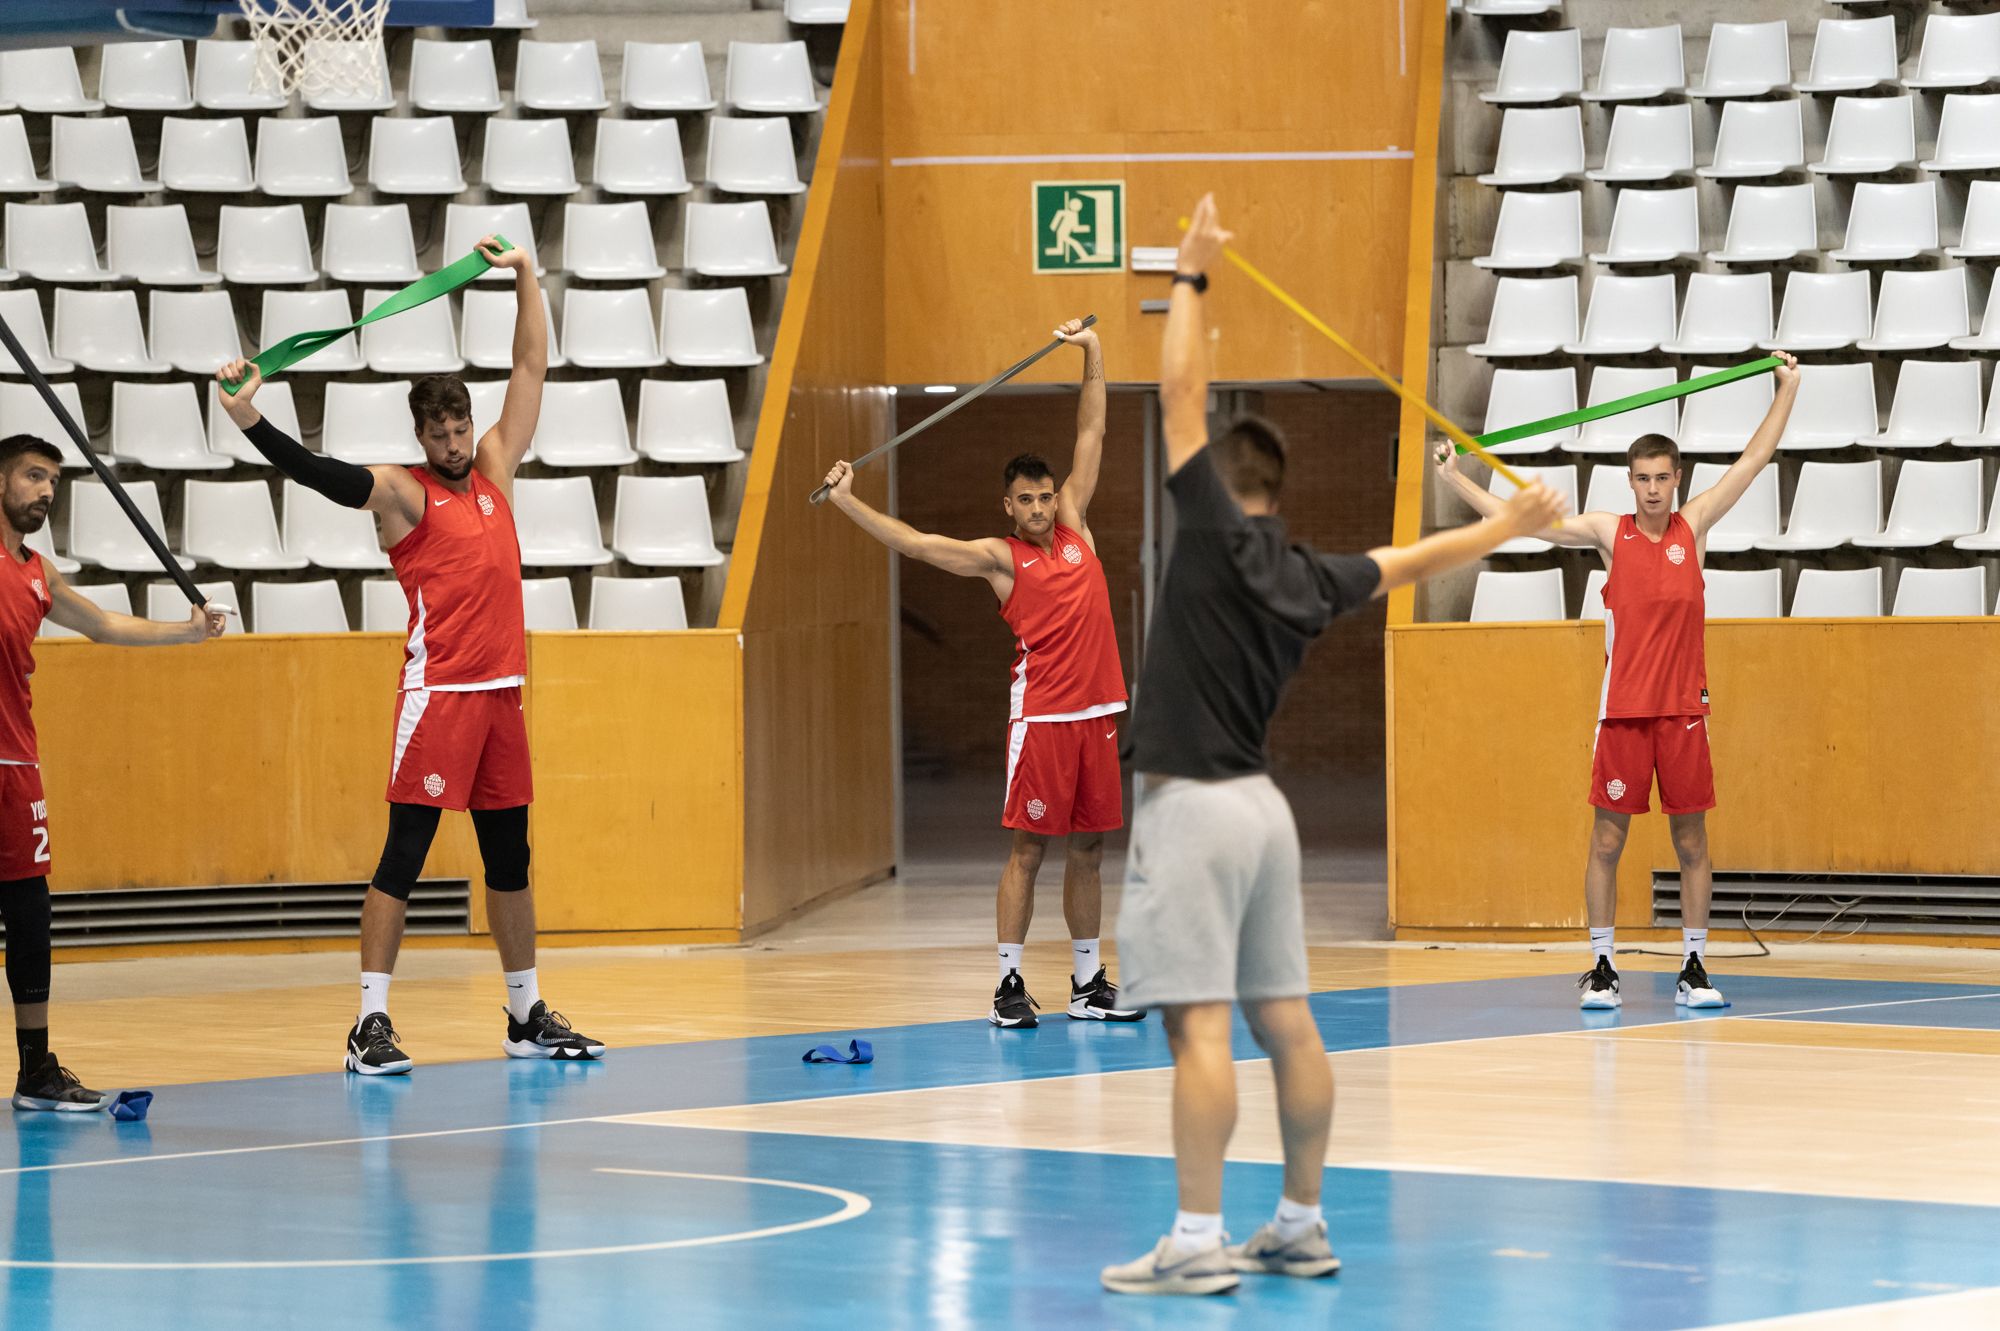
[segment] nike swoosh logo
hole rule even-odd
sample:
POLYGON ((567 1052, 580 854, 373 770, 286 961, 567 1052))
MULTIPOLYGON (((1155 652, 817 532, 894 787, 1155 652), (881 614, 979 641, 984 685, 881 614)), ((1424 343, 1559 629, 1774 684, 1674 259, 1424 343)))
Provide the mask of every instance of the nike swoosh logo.
POLYGON ((507 986, 511 989, 521 989, 525 987, 523 984, 513 984, 511 983, 507 986))
POLYGON ((433 501, 433 506, 441 506, 451 501, 447 500, 441 500, 433 501))
POLYGON ((1701 723, 1698 721, 1693 723, 1689 723, 1686 728, 1690 730, 1694 728, 1701 723))
POLYGON ((1115 739, 1117 731, 1107 732, 1106 739, 1115 739))
POLYGON ((1628 533, 1624 535, 1622 539, 1627 540, 1634 539, 1635 534, 1628 533))
POLYGON ((1039 560, 1034 560, 1024 561, 1021 566, 1024 570, 1025 569, 1031 566, 1035 563, 1039 562, 1039 560))

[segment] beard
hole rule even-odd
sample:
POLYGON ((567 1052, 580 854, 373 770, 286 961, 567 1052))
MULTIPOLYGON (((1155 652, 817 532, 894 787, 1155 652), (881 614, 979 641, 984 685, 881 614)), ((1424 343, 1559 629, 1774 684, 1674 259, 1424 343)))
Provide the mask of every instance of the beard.
POLYGON ((473 460, 469 458, 455 470, 442 463, 432 463, 431 467, 434 472, 443 479, 454 482, 462 481, 468 476, 473 466, 473 460))
POLYGON ((45 523, 49 509, 48 502, 38 501, 30 505, 18 506, 10 502, 0 506, 13 529, 25 535, 39 531, 45 523))

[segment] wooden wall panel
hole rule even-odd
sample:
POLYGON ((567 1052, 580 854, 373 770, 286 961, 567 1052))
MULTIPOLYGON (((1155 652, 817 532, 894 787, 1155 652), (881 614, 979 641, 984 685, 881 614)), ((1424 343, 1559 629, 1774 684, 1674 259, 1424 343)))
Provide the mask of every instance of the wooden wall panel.
MULTIPOLYGON (((1166 295, 1164 274, 1033 275, 1029 184, 1036 180, 1124 178, 1129 245, 1176 245, 1178 219, 1204 190, 1213 189, 1244 254, 1384 365, 1399 364, 1401 345, 1419 3, 1370 5, 1327 0, 1273 6, 1260 0, 1117 0, 1093 6, 929 4, 884 0, 882 53, 887 140, 888 376, 893 383, 978 381, 1021 356, 1061 317, 1095 311, 1116 378, 1156 379, 1159 326, 1137 313, 1140 299, 1166 295), (1243 154, 1354 154, 1346 160, 1245 160, 1243 154)), ((1241 277, 1228 277, 1210 297, 1218 377, 1249 380, 1353 377, 1359 368, 1241 277)), ((1045 364, 1024 376, 1031 381, 1061 381, 1067 371, 1045 364)))
POLYGON ((741 645, 732 631, 694 631, 686 633, 538 633, 529 635, 528 723, 537 785, 530 826, 540 928, 551 931, 603 929, 729 931, 739 928, 741 864, 741 645))
MULTIPOLYGON (((743 633, 743 928, 753 932, 830 893, 885 875, 893 868, 894 801, 887 552, 830 507, 812 508, 805 499, 837 457, 855 457, 889 436, 895 399, 883 386, 882 102, 874 3, 859 0, 850 13, 792 281, 779 330, 721 622, 743 633)), ((886 504, 886 469, 864 471, 856 487, 872 504, 886 504)))
MULTIPOLYGON (((366 882, 381 855, 401 644, 393 635, 310 636, 235 636, 196 647, 135 650, 64 640, 38 642, 34 697, 51 818, 55 890, 299 882, 366 882)), ((445 819, 428 863, 428 874, 481 879, 469 821, 445 819)))
MULTIPOLYGON (((1983 776, 2000 760, 2000 722, 1990 704, 2000 686, 2000 621, 1733 621, 1709 626, 1708 652, 1719 807, 1710 825, 1712 856, 1719 871, 2000 874, 2000 839, 1993 838, 1983 776)), ((1533 929, 1582 927, 1589 765, 1602 665, 1602 626, 1580 625, 1414 625, 1389 628, 1391 801, 1395 811, 1390 918, 1400 928, 1533 929)), ((1638 818, 1621 869, 1620 924, 1647 923, 1650 874, 1675 865, 1663 817, 1638 818)))

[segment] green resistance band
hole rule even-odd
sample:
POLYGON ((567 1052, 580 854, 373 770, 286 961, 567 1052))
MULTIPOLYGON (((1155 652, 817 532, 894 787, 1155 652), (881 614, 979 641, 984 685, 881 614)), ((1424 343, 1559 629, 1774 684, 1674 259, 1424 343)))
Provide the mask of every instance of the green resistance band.
MULTIPOLYGON (((1725 385, 1775 370, 1784 363, 1780 357, 1773 356, 1727 369, 1553 417, 1496 430, 1476 437, 1481 445, 1489 448, 1621 414, 1725 385)), ((1458 455, 1468 452, 1463 446, 1454 445, 1458 455)))
MULTIPOLYGON (((402 313, 467 286, 494 267, 482 252, 476 251, 392 294, 353 324, 339 328, 301 332, 257 353, 251 360, 267 380, 363 326, 402 313)), ((502 237, 495 237, 501 253, 515 248, 502 237)), ((242 380, 223 385, 232 394, 239 390, 242 380)))

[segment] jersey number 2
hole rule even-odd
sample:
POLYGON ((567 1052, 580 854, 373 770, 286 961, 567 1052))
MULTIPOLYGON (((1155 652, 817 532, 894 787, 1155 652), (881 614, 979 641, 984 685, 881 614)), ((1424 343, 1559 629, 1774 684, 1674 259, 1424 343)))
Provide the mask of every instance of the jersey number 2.
POLYGON ((48 849, 49 839, 49 833, 47 828, 43 826, 35 826, 31 828, 37 839, 37 845, 34 859, 35 863, 47 863, 51 861, 48 849))

